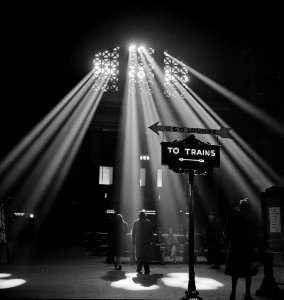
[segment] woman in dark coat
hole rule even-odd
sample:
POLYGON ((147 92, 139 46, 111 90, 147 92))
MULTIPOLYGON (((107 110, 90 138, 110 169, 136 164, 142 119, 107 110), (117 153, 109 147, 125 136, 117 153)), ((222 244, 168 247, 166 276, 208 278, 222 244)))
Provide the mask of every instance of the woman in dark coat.
POLYGON ((117 214, 116 218, 112 224, 111 234, 112 244, 112 253, 114 257, 114 265, 116 270, 121 270, 121 257, 123 254, 125 242, 125 240, 128 228, 128 224, 124 221, 123 217, 121 214, 117 214))
POLYGON ((257 275, 257 269, 252 269, 252 262, 254 255, 254 241, 255 233, 253 229, 253 225, 251 220, 249 217, 250 205, 247 198, 240 200, 239 208, 231 215, 227 219, 224 229, 224 235, 229 241, 226 263, 225 272, 226 275, 232 276, 232 289, 230 297, 230 300, 234 300, 235 298, 236 289, 238 278, 241 277, 246 279, 246 291, 244 297, 245 300, 251 300, 253 299, 250 294, 251 280, 252 276, 257 275))

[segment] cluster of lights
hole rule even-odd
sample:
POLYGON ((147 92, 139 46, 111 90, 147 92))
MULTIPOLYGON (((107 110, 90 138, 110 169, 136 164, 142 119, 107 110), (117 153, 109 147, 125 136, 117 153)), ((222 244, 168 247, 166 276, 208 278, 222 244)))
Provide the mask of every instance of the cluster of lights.
MULTIPOLYGON (((110 77, 109 78, 106 85, 102 88, 106 91, 118 91, 119 59, 119 47, 115 47, 117 48, 112 49, 112 51, 107 50, 100 52, 99 52, 94 55, 93 64, 93 76, 94 80, 101 77, 106 78, 110 77)), ((93 88, 97 88, 98 83, 95 82, 93 88)))
MULTIPOLYGON (((14 212, 14 216, 21 217, 25 217, 26 215, 26 213, 22 212, 14 212)), ((29 216, 32 220, 34 218, 34 214, 32 213, 30 213, 29 216)))
POLYGON ((106 212, 106 214, 114 214, 117 212, 113 209, 108 209, 104 212, 106 212))
POLYGON ((150 210, 142 209, 141 211, 145 213, 147 215, 155 215, 156 213, 156 211, 154 210, 150 210))
MULTIPOLYGON (((184 214, 189 215, 189 212, 184 212, 184 214)), ((183 213, 183 210, 180 210, 180 213, 183 213)))
POLYGON ((140 155, 140 160, 150 160, 150 159, 149 155, 140 155))
POLYGON ((188 70, 182 65, 173 60, 170 56, 169 57, 165 51, 164 53, 164 77, 165 95, 168 97, 176 98, 180 97, 184 97, 178 91, 175 87, 175 85, 179 85, 186 84, 189 80, 188 74, 188 70))

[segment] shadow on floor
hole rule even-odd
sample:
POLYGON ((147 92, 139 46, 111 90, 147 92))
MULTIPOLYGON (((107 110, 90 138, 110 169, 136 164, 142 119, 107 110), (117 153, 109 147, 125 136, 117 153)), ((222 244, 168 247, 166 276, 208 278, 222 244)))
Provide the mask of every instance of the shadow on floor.
POLYGON ((104 280, 113 282, 121 280, 126 279, 125 273, 124 271, 115 270, 111 271, 108 271, 106 275, 99 277, 104 280))
POLYGON ((134 276, 132 279, 134 283, 139 284, 145 287, 149 287, 153 285, 157 285, 158 279, 159 279, 163 277, 163 274, 147 274, 145 275, 141 274, 137 274, 135 278, 134 276))

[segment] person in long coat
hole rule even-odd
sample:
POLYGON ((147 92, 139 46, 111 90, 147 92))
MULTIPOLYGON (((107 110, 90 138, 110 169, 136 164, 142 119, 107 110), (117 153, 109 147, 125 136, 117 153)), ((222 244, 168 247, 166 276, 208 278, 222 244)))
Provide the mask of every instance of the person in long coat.
POLYGON ((245 300, 251 300, 253 299, 250 294, 252 276, 254 276, 258 273, 257 269, 252 269, 252 263, 254 256, 254 251, 255 233, 251 218, 249 216, 250 208, 251 206, 247 198, 240 200, 238 209, 227 218, 224 229, 224 235, 228 240, 228 249, 225 269, 224 273, 232 277, 232 288, 230 296, 230 300, 234 300, 236 291, 237 282, 239 277, 246 279, 246 289, 244 297, 245 300))
POLYGON ((111 232, 110 236, 111 238, 112 250, 112 254, 114 258, 114 266, 116 270, 120 270, 122 269, 121 262, 121 256, 123 256, 123 253, 125 249, 125 241, 127 233, 128 228, 128 224, 124 221, 122 214, 117 214, 115 219, 112 224, 111 232))
POLYGON ((224 237, 223 236, 223 227, 221 223, 217 218, 215 212, 211 211, 208 215, 208 220, 205 227, 205 235, 208 248, 208 263, 213 265, 210 267, 213 269, 220 269, 221 262, 222 258, 222 245, 224 237))
POLYGON ((133 246, 135 243, 136 252, 137 264, 137 268, 136 270, 138 274, 142 274, 142 265, 144 268, 145 274, 149 274, 150 272, 149 259, 149 250, 150 246, 153 236, 152 225, 151 221, 146 218, 146 215, 144 211, 140 211, 138 215, 139 219, 135 220, 133 225, 132 236, 132 242, 133 246))

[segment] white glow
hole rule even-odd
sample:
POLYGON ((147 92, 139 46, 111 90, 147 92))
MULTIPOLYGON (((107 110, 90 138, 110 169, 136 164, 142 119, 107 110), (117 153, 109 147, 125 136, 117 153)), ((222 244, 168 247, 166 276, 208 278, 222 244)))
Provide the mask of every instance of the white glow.
MULTIPOLYGON (((159 285, 154 284, 150 286, 144 286, 142 285, 142 281, 138 280, 139 283, 137 283, 132 279, 137 278, 137 274, 135 273, 125 273, 126 279, 124 279, 117 281, 111 283, 111 287, 116 288, 120 288, 126 290, 156 290, 160 288, 159 285)), ((146 275, 141 275, 144 276, 146 275)))
MULTIPOLYGON (((117 81, 118 83, 119 67, 119 52, 118 54, 119 47, 112 49, 111 51, 107 50, 100 52, 99 52, 94 55, 93 64, 93 77, 95 80, 101 77, 101 76, 108 79, 108 84, 102 87, 106 90, 104 91, 109 90, 116 91, 118 90, 117 81)), ((94 88, 98 87, 96 82, 94 82, 94 83, 94 88)))
POLYGON ((16 287, 21 285, 27 282, 25 281, 27 280, 22 279, 0 279, 0 289, 6 289, 16 287))
POLYGON ((135 50, 136 49, 136 45, 132 44, 129 48, 129 51, 135 50))
POLYGON ((189 77, 185 75, 183 77, 184 82, 188 82, 189 81, 189 77))
MULTIPOLYGON (((170 273, 161 278, 156 282, 159 284, 155 284, 148 286, 143 285, 143 281, 147 282, 147 278, 145 275, 141 275, 141 278, 137 277, 137 273, 125 273, 126 278, 111 283, 111 287, 116 288, 120 288, 126 290, 156 290, 162 287, 162 283, 166 286, 173 287, 178 287, 186 290, 188 286, 188 273, 170 273)), ((211 278, 201 277, 195 276, 196 290, 215 290, 225 286, 224 284, 211 278)))
POLYGON ((30 215, 30 218, 34 218, 34 214, 32 212, 30 215))
MULTIPOLYGON (((161 280, 166 286, 175 287, 179 287, 185 289, 187 289, 188 285, 188 273, 170 273, 165 277, 161 278, 161 280)), ((199 290, 215 290, 224 286, 225 285, 220 282, 216 281, 215 279, 195 276, 196 289, 199 290)))
POLYGON ((150 160, 150 156, 148 155, 140 155, 140 160, 150 160))
POLYGON ((112 185, 113 183, 113 167, 104 166, 100 166, 99 173, 99 184, 104 185, 112 185))
POLYGON ((145 186, 146 184, 146 169, 144 168, 140 168, 140 186, 145 186))
POLYGON ((157 172, 157 187, 162 187, 162 169, 158 169, 157 172))
POLYGON ((9 277, 12 275, 8 273, 0 273, 0 279, 3 278, 9 277))
POLYGON ((17 216, 25 216, 25 213, 21 213, 15 212, 14 215, 17 216))

